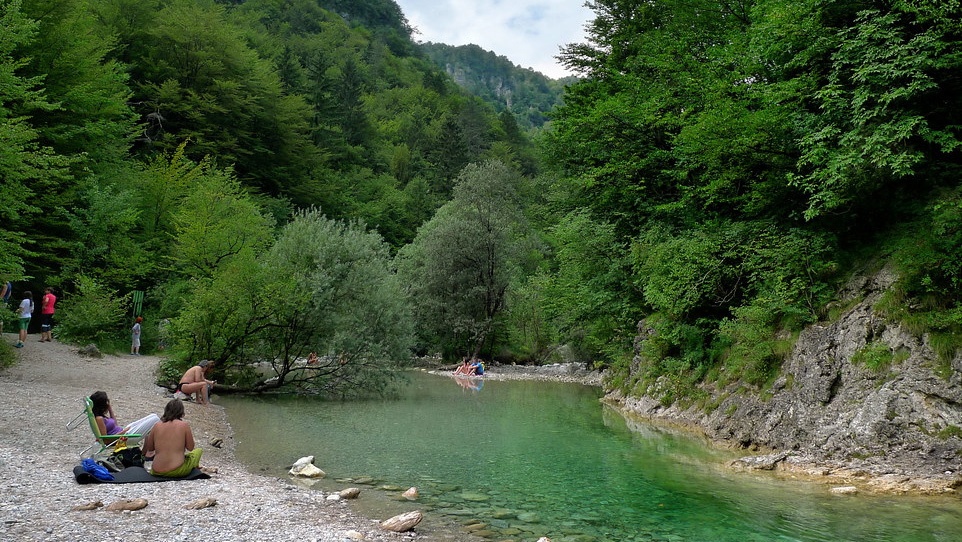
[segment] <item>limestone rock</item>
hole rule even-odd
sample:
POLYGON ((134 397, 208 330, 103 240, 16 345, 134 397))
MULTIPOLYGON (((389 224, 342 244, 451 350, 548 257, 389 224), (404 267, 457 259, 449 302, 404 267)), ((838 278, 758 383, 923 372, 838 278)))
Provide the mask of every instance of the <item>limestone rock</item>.
POLYGON ((730 466, 735 467, 739 467, 751 470, 774 470, 779 463, 785 460, 788 456, 787 452, 771 454, 760 456, 748 456, 735 459, 730 462, 730 466))
POLYGON ((343 490, 337 494, 343 499, 353 499, 358 497, 360 492, 360 488, 355 487, 351 487, 343 490))
MULTIPOLYGON (((701 389, 712 397, 712 410, 680 401, 667 407, 660 402, 666 388, 675 384, 669 379, 656 380, 642 396, 625 396, 613 391, 605 398, 641 420, 654 420, 697 431, 719 444, 742 450, 791 453, 782 461, 777 454, 757 460, 738 460, 733 466, 780 471, 798 467, 802 460, 822 469, 856 471, 871 479, 885 479, 873 492, 928 491, 957 487, 962 477, 955 473, 962 450, 962 439, 944 436, 957 434, 962 426, 962 354, 941 362, 931 339, 887 318, 874 308, 899 280, 898 271, 890 264, 853 279, 839 293, 839 314, 831 320, 813 324, 801 331, 781 366, 775 384, 765 393, 740 393, 742 383, 706 383, 701 389), (858 359, 867 347, 883 355, 883 365, 872 369, 858 359), (937 375, 936 367, 945 368, 937 375)), ((644 319, 638 323, 634 358, 629 369, 634 375, 643 370, 645 345, 656 333, 644 319)), ((835 485, 848 484, 845 480, 832 480, 835 485)))
POLYGON ((147 500, 142 498, 137 498, 135 499, 124 499, 112 503, 106 506, 105 510, 111 511, 138 510, 145 508, 148 504, 147 500))
POLYGON ((209 440, 209 444, 214 447, 217 448, 222 448, 223 446, 223 439, 219 437, 211 437, 209 440))
POLYGON ((309 478, 318 478, 326 476, 325 472, 317 467, 313 464, 314 456, 307 456, 301 458, 295 462, 290 471, 291 475, 309 478))
POLYGON ((402 494, 402 498, 403 497, 409 500, 415 500, 419 497, 419 493, 416 487, 411 487, 402 494))
POLYGON ((211 497, 207 497, 195 501, 184 506, 185 509, 201 509, 217 505, 217 500, 211 497))
POLYGON ((94 510, 105 505, 100 501, 94 501, 83 505, 79 505, 71 508, 70 511, 85 511, 94 510))
POLYGON ((845 495, 853 495, 858 493, 858 489, 853 486, 844 486, 840 487, 833 487, 830 492, 834 494, 845 495))
POLYGON ((380 525, 381 529, 396 532, 406 532, 414 528, 423 519, 423 514, 419 511, 413 511, 398 515, 384 521, 380 525))
POLYGON ((350 530, 345 533, 345 535, 348 539, 353 540, 363 540, 364 538, 363 534, 359 532, 354 530, 350 530))

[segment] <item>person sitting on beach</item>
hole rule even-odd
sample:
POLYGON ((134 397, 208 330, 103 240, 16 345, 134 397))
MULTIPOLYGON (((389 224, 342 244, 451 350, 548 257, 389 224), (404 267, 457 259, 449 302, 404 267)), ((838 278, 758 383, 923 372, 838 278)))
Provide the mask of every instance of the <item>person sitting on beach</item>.
POLYGON ((462 364, 455 369, 454 374, 456 375, 466 375, 470 374, 470 370, 471 366, 466 357, 462 357, 462 364))
POLYGON ((310 365, 319 365, 319 359, 316 353, 317 352, 312 351, 309 355, 307 359, 307 364, 310 365))
POLYGON ((167 403, 161 420, 148 435, 144 448, 145 454, 153 453, 153 460, 150 471, 152 475, 168 477, 182 477, 188 475, 193 469, 198 467, 202 454, 202 448, 196 448, 191 429, 188 423, 183 421, 184 411, 183 403, 178 399, 172 399, 167 403))
POLYGON ((199 404, 208 404, 209 400, 209 391, 217 381, 206 380, 206 375, 214 364, 208 360, 202 360, 198 365, 194 366, 187 370, 180 380, 176 390, 188 396, 196 393, 196 399, 199 404))
MULTIPOLYGON (((124 427, 118 425, 107 394, 103 391, 96 391, 90 397, 92 405, 92 412, 101 435, 118 435, 119 439, 123 434, 137 434, 142 435, 149 434, 152 428, 160 419, 157 415, 152 413, 124 427)), ((117 439, 104 439, 104 443, 109 444, 117 439)))
POLYGON ((484 367, 482 362, 478 359, 474 359, 471 365, 470 374, 480 376, 484 374, 484 367))

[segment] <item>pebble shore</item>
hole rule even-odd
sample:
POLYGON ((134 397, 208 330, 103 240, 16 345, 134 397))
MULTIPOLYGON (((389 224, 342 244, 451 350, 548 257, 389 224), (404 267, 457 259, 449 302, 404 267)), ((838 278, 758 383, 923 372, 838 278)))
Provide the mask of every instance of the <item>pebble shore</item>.
MULTIPOLYGON (((380 519, 363 518, 352 512, 347 502, 330 500, 320 491, 305 489, 280 479, 250 473, 233 457, 234 444, 224 410, 216 405, 205 406, 187 402, 185 420, 191 424, 196 443, 204 449, 201 465, 218 471, 208 480, 128 484, 77 484, 71 471, 92 439, 86 423, 68 432, 65 425, 82 411, 82 398, 99 389, 108 393, 120 423, 128 423, 150 412, 161 413, 169 397, 166 390, 154 385, 159 358, 150 356, 106 356, 102 359, 81 358, 76 347, 55 342, 40 343, 32 334, 23 349, 17 349, 18 364, 0 371, 0 393, 5 398, 0 408, 0 540, 87 541, 124 541, 133 539, 174 541, 203 540, 237 542, 254 540, 327 542, 359 540, 382 541, 442 539, 411 533, 398 534, 380 529, 380 519), (114 512, 102 508, 86 511, 70 511, 73 507, 100 500, 105 506, 122 499, 146 498, 148 506, 138 511, 114 512), (185 509, 185 505, 204 498, 216 499, 217 505, 199 510, 185 509), (210 440, 223 439, 222 448, 211 447, 210 440)), ((3 340, 13 342, 16 336, 4 333, 3 340)))

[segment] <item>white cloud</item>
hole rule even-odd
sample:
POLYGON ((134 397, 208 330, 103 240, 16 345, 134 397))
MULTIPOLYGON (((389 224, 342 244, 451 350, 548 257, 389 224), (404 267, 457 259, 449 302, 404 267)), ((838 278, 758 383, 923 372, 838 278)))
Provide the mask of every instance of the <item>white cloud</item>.
POLYGON ((570 75, 554 58, 559 52, 561 46, 584 41, 584 25, 594 17, 592 11, 583 6, 583 0, 564 0, 557 2, 541 0, 396 0, 410 23, 420 32, 414 35, 415 40, 438 42, 454 45, 474 44, 503 56, 520 66, 531 68, 554 78, 570 75))

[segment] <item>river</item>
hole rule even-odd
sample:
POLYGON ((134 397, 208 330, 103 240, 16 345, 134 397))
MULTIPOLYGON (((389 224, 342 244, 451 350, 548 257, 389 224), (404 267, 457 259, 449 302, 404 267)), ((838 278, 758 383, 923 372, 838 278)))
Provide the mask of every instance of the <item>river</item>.
POLYGON ((548 535, 555 542, 625 541, 810 542, 956 542, 962 539, 962 501, 953 497, 844 496, 831 494, 826 486, 809 482, 794 482, 728 470, 724 465, 732 454, 711 447, 698 437, 632 422, 599 402, 598 388, 553 382, 457 380, 414 372, 398 398, 335 402, 299 397, 217 398, 226 409, 237 441, 237 457, 253 470, 283 477, 295 459, 311 454, 328 476, 316 486, 328 492, 354 486, 365 488, 355 505, 365 515, 382 519, 409 510, 420 509, 427 518, 423 527, 442 540, 441 532, 471 530, 492 540, 532 540, 548 535), (421 496, 415 502, 401 498, 401 491, 416 486, 421 496))

